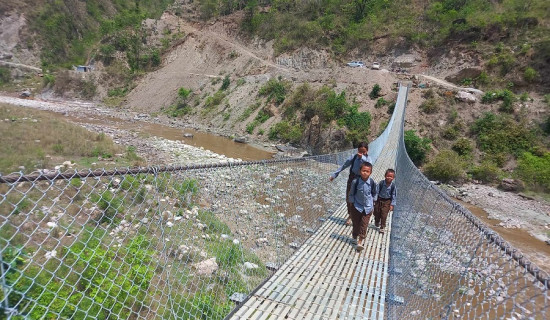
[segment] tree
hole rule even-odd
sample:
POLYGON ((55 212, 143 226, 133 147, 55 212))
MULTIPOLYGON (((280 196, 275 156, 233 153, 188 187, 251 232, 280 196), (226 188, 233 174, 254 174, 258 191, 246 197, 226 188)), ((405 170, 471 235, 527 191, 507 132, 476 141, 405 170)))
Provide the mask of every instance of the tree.
POLYGON ((406 149, 409 156, 411 160, 415 165, 419 166, 423 163, 426 158, 427 154, 431 149, 431 140, 427 138, 421 138, 416 135, 415 130, 405 130, 404 140, 406 149))

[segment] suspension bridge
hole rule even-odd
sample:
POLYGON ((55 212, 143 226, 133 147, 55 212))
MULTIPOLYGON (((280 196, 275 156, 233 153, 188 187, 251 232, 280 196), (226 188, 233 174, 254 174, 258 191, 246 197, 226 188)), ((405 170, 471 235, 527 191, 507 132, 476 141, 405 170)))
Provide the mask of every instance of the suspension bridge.
POLYGON ((547 319, 549 311, 549 277, 469 212, 435 187, 417 170, 406 154, 403 139, 403 127, 408 87, 400 85, 395 110, 385 131, 368 146, 374 165, 372 177, 378 182, 387 168, 395 168, 398 194, 395 210, 390 214, 388 232, 381 234, 374 228, 368 227, 365 250, 357 252, 351 239, 351 227, 344 224, 347 213, 344 202, 345 178, 328 181, 329 176, 353 151, 295 159, 224 163, 203 165, 92 170, 0 176, 0 269, 1 275, 0 318, 11 319, 456 319, 547 319))

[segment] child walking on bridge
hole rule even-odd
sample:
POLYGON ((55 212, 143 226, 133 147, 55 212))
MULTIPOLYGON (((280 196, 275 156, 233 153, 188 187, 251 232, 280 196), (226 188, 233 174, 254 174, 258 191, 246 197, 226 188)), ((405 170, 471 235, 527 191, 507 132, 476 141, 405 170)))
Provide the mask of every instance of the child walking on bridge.
POLYGON ((346 198, 348 214, 348 217, 346 221, 346 225, 350 225, 352 221, 351 216, 351 207, 354 205, 348 201, 351 183, 353 179, 360 176, 360 168, 361 164, 367 162, 372 163, 371 159, 368 155, 368 143, 364 142, 360 142, 357 147, 358 149, 357 153, 349 157, 339 169, 330 175, 329 180, 332 181, 338 176, 340 172, 344 170, 345 168, 350 167, 350 170, 347 182, 346 189, 346 198))
POLYGON ((351 212, 351 216, 353 225, 352 236, 354 240, 357 240, 356 250, 358 251, 364 250, 364 246, 363 242, 366 237, 366 233, 370 218, 374 210, 374 200, 377 195, 377 189, 376 184, 370 176, 372 172, 372 163, 366 162, 361 164, 360 169, 360 176, 354 179, 351 184, 350 189, 348 202, 352 203, 351 212))
POLYGON ((377 197, 374 201, 374 206, 375 226, 379 228, 379 232, 383 234, 385 233, 386 221, 388 215, 391 210, 392 212, 396 203, 396 189, 394 181, 395 175, 395 171, 392 169, 387 169, 385 173, 385 179, 380 181, 377 186, 377 197))

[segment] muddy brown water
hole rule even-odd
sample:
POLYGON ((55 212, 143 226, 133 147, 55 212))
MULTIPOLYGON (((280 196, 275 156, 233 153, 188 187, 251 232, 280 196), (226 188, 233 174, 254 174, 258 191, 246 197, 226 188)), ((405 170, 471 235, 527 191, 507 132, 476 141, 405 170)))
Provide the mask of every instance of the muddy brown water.
MULTIPOLYGON (((249 144, 236 142, 229 138, 188 128, 183 129, 179 128, 175 128, 160 124, 141 121, 130 120, 130 121, 108 116, 95 115, 90 117, 70 116, 61 116, 66 119, 73 122, 107 126, 128 131, 162 138, 174 141, 179 141, 195 147, 202 147, 215 153, 224 155, 230 158, 239 158, 246 161, 270 159, 273 158, 274 153, 255 147, 249 144), (194 137, 183 137, 184 133, 192 134, 194 137)), ((60 117, 61 114, 52 112, 60 117)))
POLYGON ((507 241, 514 247, 519 250, 528 257, 528 259, 537 265, 542 270, 543 270, 550 275, 550 245, 534 237, 525 230, 521 229, 509 229, 498 226, 499 220, 488 218, 488 214, 484 209, 456 199, 455 200, 469 210, 485 224, 500 235, 503 239, 507 241))

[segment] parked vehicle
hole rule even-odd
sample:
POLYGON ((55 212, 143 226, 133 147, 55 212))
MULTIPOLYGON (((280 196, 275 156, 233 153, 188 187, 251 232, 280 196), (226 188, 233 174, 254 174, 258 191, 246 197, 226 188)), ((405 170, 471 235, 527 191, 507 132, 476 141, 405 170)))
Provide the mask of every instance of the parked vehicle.
POLYGON ((380 63, 378 62, 373 62, 372 67, 372 69, 379 70, 380 68, 380 63))
POLYGON ((350 61, 352 62, 348 62, 347 65, 351 67, 364 67, 364 63, 361 61, 350 61))

